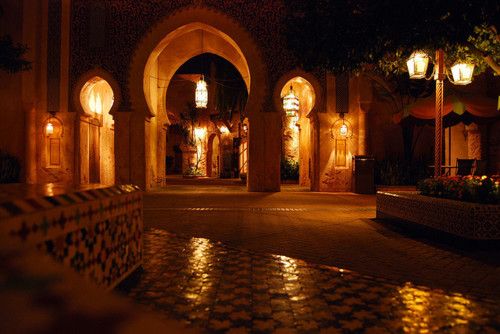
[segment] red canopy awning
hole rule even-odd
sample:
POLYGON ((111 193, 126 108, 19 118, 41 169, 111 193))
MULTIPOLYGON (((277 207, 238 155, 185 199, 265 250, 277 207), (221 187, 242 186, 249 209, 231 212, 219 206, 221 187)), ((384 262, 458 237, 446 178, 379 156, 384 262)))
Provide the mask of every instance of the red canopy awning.
MULTIPOLYGON (((475 95, 465 96, 453 94, 445 97, 444 100, 444 107, 443 116, 453 112, 459 115, 463 115, 466 111, 473 116, 483 118, 490 118, 499 117, 500 113, 497 100, 483 96, 475 95)), ((399 123, 403 117, 411 116, 419 119, 430 120, 435 118, 435 95, 427 98, 421 99, 411 105, 407 106, 404 111, 394 115, 394 122, 399 123)))

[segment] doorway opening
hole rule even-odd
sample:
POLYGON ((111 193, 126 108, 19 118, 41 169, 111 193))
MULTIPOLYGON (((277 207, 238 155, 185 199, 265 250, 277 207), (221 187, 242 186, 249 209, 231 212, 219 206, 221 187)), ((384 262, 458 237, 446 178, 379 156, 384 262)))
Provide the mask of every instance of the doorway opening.
POLYGON ((109 185, 114 184, 115 178, 114 129, 114 121, 110 111, 114 103, 114 94, 111 85, 104 79, 99 76, 94 76, 85 82, 79 94, 79 100, 82 111, 79 121, 79 138, 80 184, 98 183, 109 185))
POLYGON ((247 87, 239 71, 228 61, 222 57, 211 53, 203 53, 190 59, 180 66, 171 79, 166 94, 166 113, 170 124, 167 129, 166 142, 166 167, 167 183, 180 178, 199 179, 209 178, 216 179, 241 179, 241 144, 244 139, 244 125, 247 120, 245 110, 248 94, 247 87), (200 83, 203 90, 206 86, 206 91, 199 96, 200 83), (206 102, 204 106, 200 107, 200 102, 206 102))
POLYGON ((311 187, 313 151, 312 146, 312 127, 310 119, 310 114, 314 107, 316 102, 316 94, 313 87, 309 81, 299 75, 289 80, 282 86, 280 95, 283 102, 282 111, 282 139, 281 162, 281 179, 283 183, 296 183, 301 186, 307 187, 311 187), (285 104, 290 102, 285 99, 292 99, 294 105, 290 108, 285 104))

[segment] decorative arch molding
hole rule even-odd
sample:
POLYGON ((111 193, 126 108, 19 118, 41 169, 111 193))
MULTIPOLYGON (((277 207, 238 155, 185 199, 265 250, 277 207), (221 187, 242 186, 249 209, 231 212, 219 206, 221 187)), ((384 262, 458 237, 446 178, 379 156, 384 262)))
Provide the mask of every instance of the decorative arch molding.
MULTIPOLYGON (((117 157, 120 173, 118 177, 119 183, 132 182, 148 190, 162 183, 165 168, 162 153, 165 149, 166 135, 164 124, 169 122, 166 113, 162 113, 163 93, 149 89, 151 83, 146 83, 153 63, 157 66, 160 55, 169 52, 168 45, 170 39, 195 28, 211 33, 221 38, 240 54, 241 61, 239 65, 234 63, 234 59, 227 59, 243 73, 245 69, 249 74, 247 80, 249 94, 245 109, 249 119, 249 150, 248 191, 280 191, 279 174, 279 115, 270 106, 264 111, 266 99, 270 98, 266 66, 260 49, 247 30, 231 17, 217 10, 200 6, 191 6, 180 10, 162 19, 141 39, 135 50, 129 66, 127 85, 123 88, 127 93, 127 100, 130 104, 129 110, 129 117, 117 117, 115 142, 121 142, 117 157), (148 102, 148 96, 154 97, 148 102), (127 142, 129 146, 122 145, 127 142)), ((199 51, 191 51, 191 57, 203 53, 199 51)), ((189 60, 185 54, 182 59, 189 60)), ((210 51, 217 53, 216 48, 210 51)), ((225 58, 224 54, 218 54, 225 58)))
POLYGON ((120 86, 115 78, 107 71, 99 67, 97 67, 89 71, 88 71, 81 75, 75 84, 72 91, 72 100, 73 110, 80 114, 80 115, 89 116, 85 111, 81 104, 80 97, 81 92, 86 83, 96 77, 104 79, 111 87, 113 94, 114 101, 108 113, 113 116, 118 112, 122 101, 122 96, 120 86))
MULTIPOLYGON (((297 68, 283 75, 276 83, 273 92, 273 101, 275 109, 284 117, 284 113, 282 103, 281 93, 285 85, 291 80, 295 78, 302 78, 311 86, 315 96, 314 104, 311 109, 305 117, 309 120, 308 125, 309 133, 307 134, 309 145, 305 155, 308 161, 304 162, 301 158, 300 165, 300 176, 299 183, 309 182, 309 186, 312 191, 319 191, 319 161, 320 143, 319 139, 320 129, 318 114, 325 112, 325 107, 324 90, 316 76, 299 68, 297 68), (307 169, 308 182, 304 173, 307 169)), ((303 153, 299 151, 300 156, 303 158, 303 153)))
MULTIPOLYGON (((130 96, 131 110, 143 113, 146 118, 155 117, 154 108, 148 104, 146 96, 149 92, 144 90, 145 72, 151 61, 157 59, 161 52, 165 50, 171 38, 175 38, 180 33, 186 33, 182 30, 196 23, 200 27, 207 27, 228 37, 228 41, 237 49, 241 51, 248 68, 251 79, 249 87, 249 96, 246 107, 250 114, 262 109, 267 88, 267 79, 265 63, 258 46, 247 30, 231 17, 214 9, 201 6, 190 6, 175 12, 167 16, 154 26, 142 39, 135 50, 129 69, 129 75, 127 85, 130 96)), ((194 52, 191 57, 196 56, 194 52)))
POLYGON ((323 93, 323 88, 318 79, 312 74, 301 69, 295 69, 282 75, 275 85, 273 92, 273 98, 274 106, 277 111, 281 111, 283 107, 282 106, 281 92, 286 83, 295 78, 300 77, 306 80, 312 87, 315 94, 315 102, 313 107, 307 116, 307 117, 311 118, 314 114, 325 111, 323 93))

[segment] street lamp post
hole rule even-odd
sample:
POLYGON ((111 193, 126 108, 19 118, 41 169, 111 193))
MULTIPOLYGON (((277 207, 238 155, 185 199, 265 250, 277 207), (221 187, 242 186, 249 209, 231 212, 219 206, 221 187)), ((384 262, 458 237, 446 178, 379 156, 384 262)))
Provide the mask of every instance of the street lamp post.
MULTIPOLYGON (((442 49, 436 50, 436 56, 433 75, 436 82, 435 119, 435 135, 434 158, 434 177, 441 177, 442 155, 442 133, 443 129, 442 124, 444 104, 444 80, 447 76, 447 73, 444 62, 444 53, 442 49)), ((425 78, 429 59, 428 55, 418 50, 411 55, 407 62, 408 71, 411 79, 418 79, 425 78)), ((458 85, 464 85, 469 84, 472 80, 474 65, 466 63, 456 63, 452 68, 452 73, 453 79, 449 78, 452 83, 458 85)))
POLYGON ((439 177, 441 174, 442 152, 442 122, 444 99, 444 81, 445 77, 444 60, 444 53, 442 49, 436 51, 436 66, 437 66, 435 74, 436 88, 436 94, 435 121, 435 132, 434 167, 434 177, 439 177))

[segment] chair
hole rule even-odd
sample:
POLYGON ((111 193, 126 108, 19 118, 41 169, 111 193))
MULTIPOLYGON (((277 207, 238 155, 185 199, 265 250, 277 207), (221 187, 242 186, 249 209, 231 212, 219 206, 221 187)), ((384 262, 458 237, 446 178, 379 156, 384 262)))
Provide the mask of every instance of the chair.
POLYGON ((476 163, 474 171, 474 175, 482 176, 483 175, 487 175, 487 161, 485 160, 476 160, 476 163))
POLYGON ((472 174, 472 170, 474 165, 475 159, 457 159, 457 170, 456 175, 463 176, 472 174))

